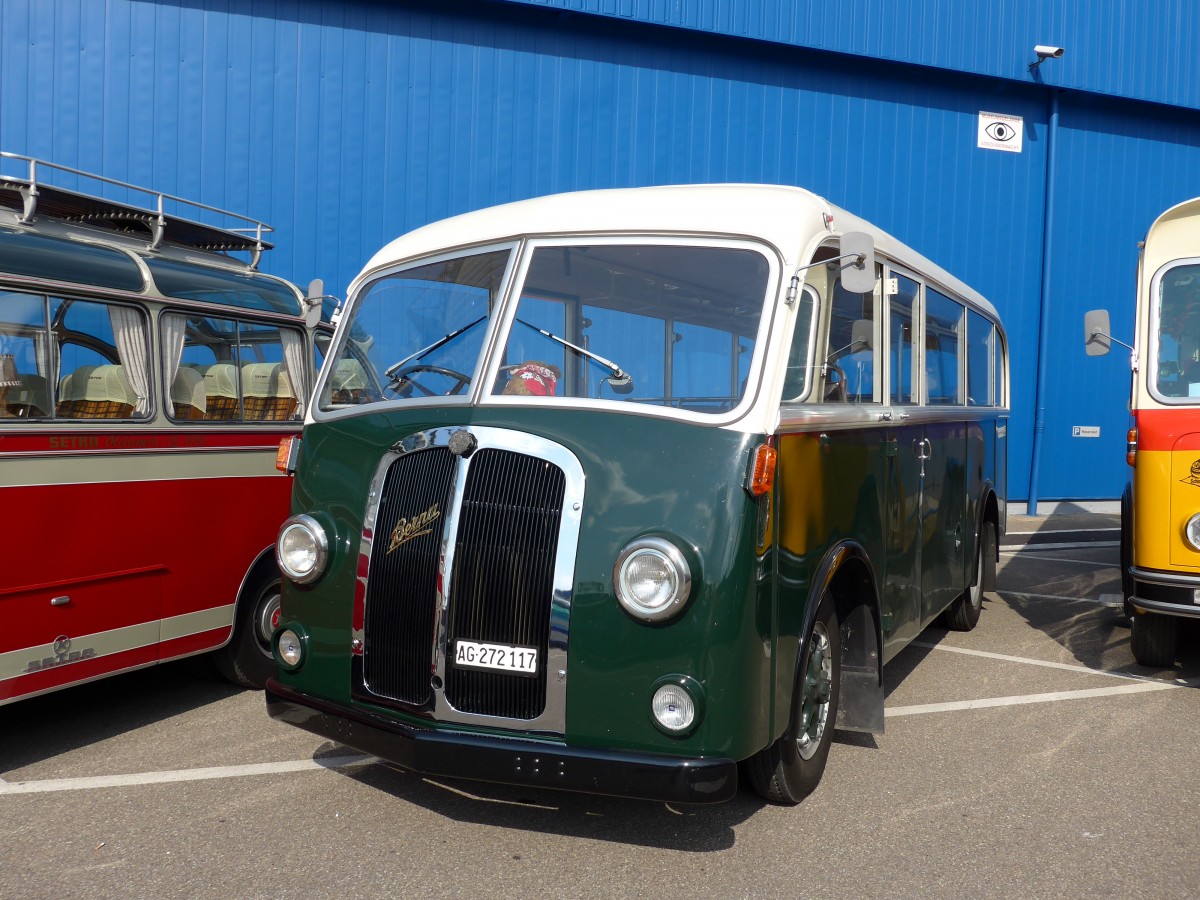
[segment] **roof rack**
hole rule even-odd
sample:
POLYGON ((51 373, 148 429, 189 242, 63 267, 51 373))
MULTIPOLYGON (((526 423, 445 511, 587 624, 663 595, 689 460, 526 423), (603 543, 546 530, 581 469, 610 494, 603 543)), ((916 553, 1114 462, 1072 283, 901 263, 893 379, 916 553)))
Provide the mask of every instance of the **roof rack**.
POLYGON ((0 151, 0 160, 17 160, 28 165, 25 177, 0 174, 0 205, 18 211, 17 222, 31 225, 37 212, 61 220, 92 225, 124 233, 149 232, 148 250, 157 251, 164 241, 191 248, 221 252, 242 251, 251 253, 250 269, 256 269, 264 251, 274 246, 263 238, 274 230, 269 225, 243 215, 182 198, 27 156, 0 151), (154 199, 145 206, 121 203, 39 182, 39 168, 47 168, 94 180, 149 196, 154 199), (206 211, 246 223, 246 227, 222 228, 164 213, 164 204, 168 201, 198 211, 206 211))

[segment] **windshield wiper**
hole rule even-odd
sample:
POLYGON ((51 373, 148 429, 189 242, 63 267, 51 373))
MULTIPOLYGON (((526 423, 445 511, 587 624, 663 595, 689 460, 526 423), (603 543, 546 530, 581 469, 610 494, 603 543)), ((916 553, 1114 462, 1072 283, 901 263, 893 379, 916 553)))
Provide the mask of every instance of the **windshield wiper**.
POLYGON ((411 361, 422 358, 429 353, 443 346, 487 318, 486 313, 474 321, 448 334, 387 368, 384 373, 387 378, 392 379, 394 374, 411 361))
POLYGON ((569 348, 611 370, 613 374, 605 379, 616 393, 623 394, 630 393, 633 389, 633 378, 614 362, 591 351, 576 345, 548 331, 517 318, 516 321, 565 347, 569 348))

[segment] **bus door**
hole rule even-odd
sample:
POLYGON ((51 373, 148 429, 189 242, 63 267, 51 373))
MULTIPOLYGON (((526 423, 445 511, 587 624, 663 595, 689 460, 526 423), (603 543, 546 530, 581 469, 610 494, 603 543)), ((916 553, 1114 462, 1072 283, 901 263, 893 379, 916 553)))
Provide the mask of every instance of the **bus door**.
POLYGON ((899 288, 889 296, 888 335, 888 383, 890 411, 884 414, 890 422, 886 435, 888 466, 886 493, 885 573, 881 593, 885 642, 891 645, 884 655, 889 656, 920 633, 922 616, 920 579, 922 556, 922 526, 926 519, 923 508, 923 484, 932 453, 926 448, 924 426, 910 422, 915 401, 915 314, 918 285, 909 278, 892 275, 899 288))
MULTIPOLYGON (((974 526, 966 522, 968 473, 966 424, 960 415, 950 414, 925 423, 922 452, 917 458, 924 471, 922 494, 922 620, 925 625, 950 604, 966 585, 965 564, 967 544, 974 545, 974 526)), ((923 358, 925 406, 930 415, 940 409, 965 406, 964 358, 961 337, 964 330, 965 306, 926 286, 923 318, 924 324, 923 358)))

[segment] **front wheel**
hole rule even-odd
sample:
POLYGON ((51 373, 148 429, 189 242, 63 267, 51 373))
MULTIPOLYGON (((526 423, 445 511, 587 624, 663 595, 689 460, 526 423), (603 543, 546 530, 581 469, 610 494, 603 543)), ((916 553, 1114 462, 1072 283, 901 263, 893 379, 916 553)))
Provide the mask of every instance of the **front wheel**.
POLYGON ((214 661, 217 668, 226 679, 243 687, 260 690, 264 688, 267 678, 275 673, 275 664, 271 647, 271 636, 279 621, 280 613, 281 580, 278 572, 272 568, 266 575, 260 576, 248 585, 237 605, 237 617, 231 639, 226 646, 214 652, 214 661))
POLYGON ((1178 646, 1179 621, 1176 617, 1147 613, 1133 615, 1131 626, 1131 648, 1136 661, 1143 666, 1159 668, 1166 668, 1174 665, 1178 646))
POLYGON ((832 595, 826 590, 806 642, 797 672, 790 723, 784 734, 774 743, 746 761, 746 771, 756 792, 766 800, 783 805, 796 805, 817 787, 824 772, 836 720, 840 683, 840 632, 832 595))

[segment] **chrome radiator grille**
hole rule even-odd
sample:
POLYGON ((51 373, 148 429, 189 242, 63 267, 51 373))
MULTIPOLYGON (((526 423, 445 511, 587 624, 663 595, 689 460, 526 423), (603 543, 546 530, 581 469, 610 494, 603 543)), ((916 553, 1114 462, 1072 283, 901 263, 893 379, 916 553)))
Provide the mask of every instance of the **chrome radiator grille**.
POLYGON ((485 438, 458 455, 450 450, 449 436, 467 431, 443 429, 421 435, 381 466, 379 500, 372 527, 364 536, 364 551, 369 557, 362 636, 363 649, 354 693, 364 699, 397 704, 451 721, 474 722, 483 717, 556 724, 565 702, 566 633, 582 485, 578 462, 557 445, 495 429, 476 428, 469 431, 485 438), (537 672, 529 674, 455 666, 454 649, 458 640, 537 650, 537 672))

